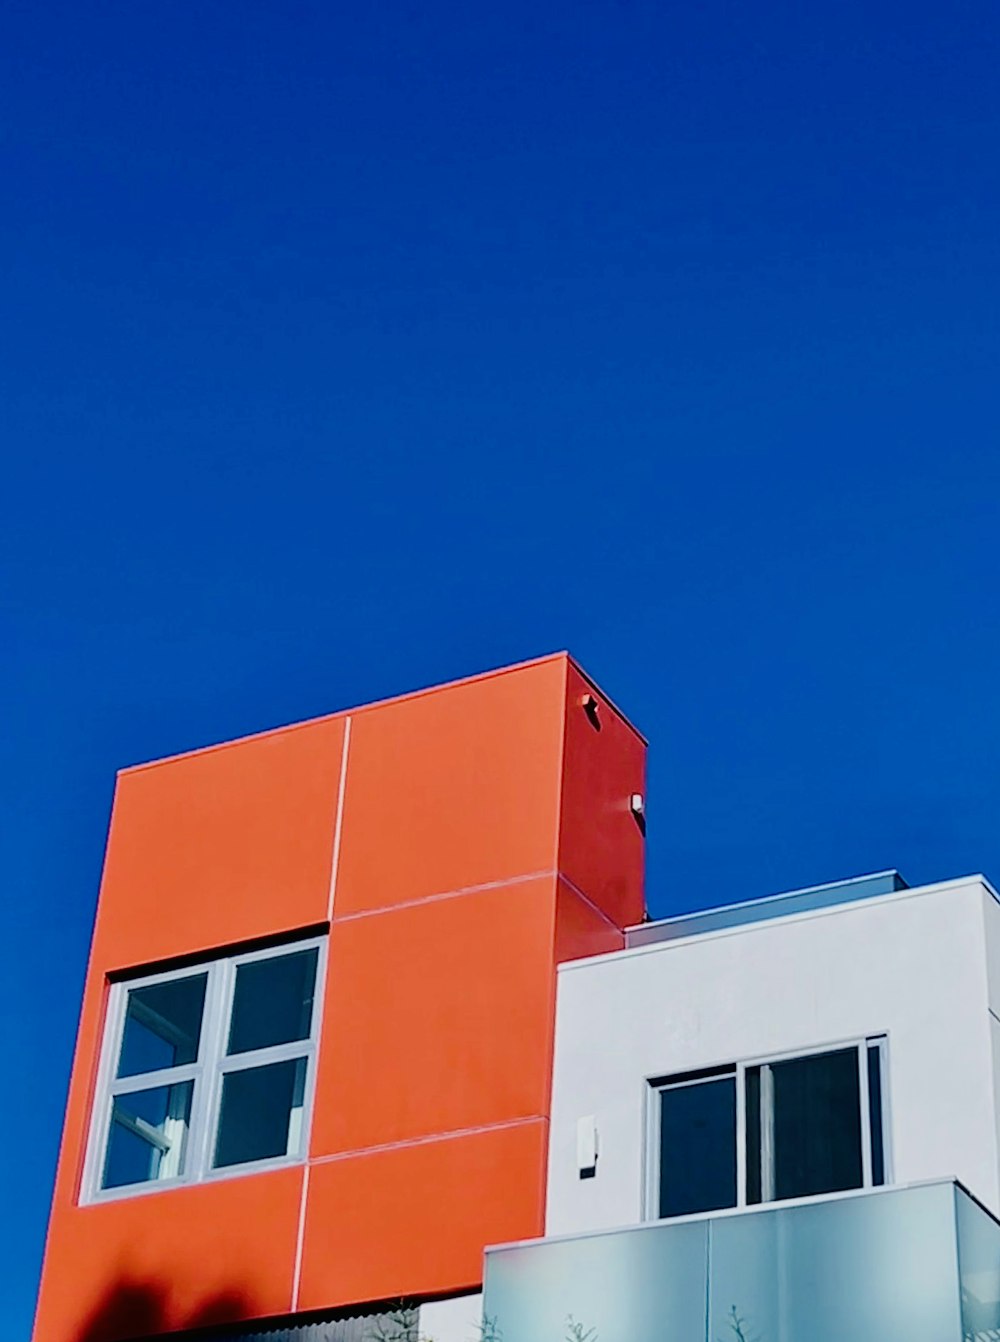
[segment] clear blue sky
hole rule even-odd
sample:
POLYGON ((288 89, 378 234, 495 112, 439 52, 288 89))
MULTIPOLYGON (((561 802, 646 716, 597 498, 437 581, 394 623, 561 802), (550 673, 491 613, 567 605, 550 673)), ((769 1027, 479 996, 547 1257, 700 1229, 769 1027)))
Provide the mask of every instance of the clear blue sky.
POLYGON ((0 833, 6 925, 0 949, 0 1025, 8 1077, 0 1197, 11 1235, 0 1264, 7 1336, 28 1330, 115 767, 568 646, 651 738, 649 901, 656 914, 898 865, 913 883, 984 869, 1000 879, 997 558, 1000 283, 1000 13, 994 3, 680 4, 635 0, 484 6, 448 3, 48 3, 11 0, 0 19, 0 314, 2 803, 0 833))

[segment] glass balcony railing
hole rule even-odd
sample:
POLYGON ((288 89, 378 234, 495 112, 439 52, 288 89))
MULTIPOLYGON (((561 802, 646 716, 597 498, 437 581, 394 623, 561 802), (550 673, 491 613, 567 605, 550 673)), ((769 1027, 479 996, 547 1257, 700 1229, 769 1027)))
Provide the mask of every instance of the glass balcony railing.
POLYGON ((487 1250, 483 1342, 1000 1342, 1000 1225, 956 1183, 944 1182, 887 1189, 585 1235, 530 1242, 487 1250))

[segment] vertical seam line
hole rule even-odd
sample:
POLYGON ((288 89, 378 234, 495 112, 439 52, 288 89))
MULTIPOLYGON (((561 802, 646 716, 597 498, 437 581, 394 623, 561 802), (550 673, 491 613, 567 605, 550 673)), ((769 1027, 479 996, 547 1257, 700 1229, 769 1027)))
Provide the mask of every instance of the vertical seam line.
POLYGON ((338 797, 334 831, 329 892, 327 908, 327 920, 332 921, 341 847, 346 786, 347 767, 351 733, 352 719, 350 714, 345 720, 338 792, 338 797))
POLYGON ((296 1246, 290 1307, 292 1312, 296 1312, 298 1308, 304 1249, 304 1237, 307 1202, 310 1173, 310 1166, 307 1162, 303 1167, 303 1177, 301 1187, 296 1246))

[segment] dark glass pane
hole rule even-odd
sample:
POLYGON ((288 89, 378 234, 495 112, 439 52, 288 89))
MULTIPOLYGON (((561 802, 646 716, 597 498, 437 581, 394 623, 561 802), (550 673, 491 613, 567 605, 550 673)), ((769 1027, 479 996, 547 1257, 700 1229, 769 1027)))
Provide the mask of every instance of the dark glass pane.
POLYGON ((189 1081, 171 1086, 161 1086, 120 1096, 114 1099, 102 1183, 104 1189, 174 1177, 183 1172, 183 1161, 189 1122, 193 1083, 189 1081))
POLYGON ((307 1038, 310 1034, 318 950, 314 947, 307 950, 240 964, 237 969, 228 1050, 231 1055, 307 1038))
POLYGON ((283 1156, 299 1148, 306 1059, 296 1059, 227 1073, 224 1077, 214 1165, 219 1167, 283 1156))
POLYGON ((736 1095, 734 1077, 724 1078, 662 1090, 660 1102, 660 1161, 659 1214, 663 1217, 677 1216, 733 1206, 736 1202, 736 1095))
POLYGON ((774 1198, 781 1199, 813 1195, 861 1187, 863 1182, 858 1050, 854 1048, 772 1064, 774 1102, 774 1198))
POLYGON ((118 1077, 126 1077, 194 1062, 197 1058, 207 979, 207 974, 202 973, 129 991, 125 1023, 117 1073, 118 1077))
POLYGON ((885 1184, 885 1176, 881 1063, 881 1051, 878 1045, 868 1046, 867 1054, 872 1173, 872 1183, 878 1186, 885 1184))
POLYGON ((756 1204, 762 1201, 761 1178, 761 1119, 760 1096, 760 1066, 753 1066, 746 1069, 746 1182, 747 1186, 746 1199, 749 1204, 756 1204))

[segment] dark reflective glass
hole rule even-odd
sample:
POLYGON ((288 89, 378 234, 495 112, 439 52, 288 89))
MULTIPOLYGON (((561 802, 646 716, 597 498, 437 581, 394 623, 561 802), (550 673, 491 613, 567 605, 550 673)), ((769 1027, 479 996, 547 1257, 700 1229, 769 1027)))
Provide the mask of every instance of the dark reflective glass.
POLYGON ((871 1141, 872 1185, 879 1186, 885 1184, 885 1172, 881 1067, 881 1051, 878 1045, 870 1045, 867 1051, 869 1106, 871 1141))
POLYGON ((774 1197, 780 1199, 808 1196, 861 1187, 863 1182, 859 1063, 858 1049, 852 1048, 769 1065, 773 1077, 774 1197))
POLYGON ((299 1148, 306 1062, 303 1058, 227 1073, 224 1077, 214 1165, 220 1167, 283 1156, 299 1148))
POLYGON ((208 975, 201 973, 129 991, 124 1029, 117 1073, 118 1077, 126 1077, 194 1062, 197 1058, 208 975))
POLYGON ((746 1069, 745 1077, 746 1089, 745 1103, 746 1113, 746 1201, 750 1204, 756 1204, 762 1201, 761 1168, 761 1107, 760 1066, 751 1066, 746 1069))
POLYGON ((189 1122, 193 1083, 189 1081, 171 1086, 161 1086, 120 1096, 114 1100, 102 1182, 102 1188, 112 1188, 178 1176, 182 1171, 189 1122))
POLYGON ((270 957, 238 965, 237 971, 227 1054, 232 1055, 307 1038, 310 1034, 318 950, 314 947, 287 955, 270 957))
POLYGON ((726 1076, 708 1081, 662 1090, 660 1102, 660 1150, 659 1213, 661 1217, 679 1216, 733 1206, 736 1202, 736 1093, 734 1076, 726 1076))

